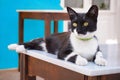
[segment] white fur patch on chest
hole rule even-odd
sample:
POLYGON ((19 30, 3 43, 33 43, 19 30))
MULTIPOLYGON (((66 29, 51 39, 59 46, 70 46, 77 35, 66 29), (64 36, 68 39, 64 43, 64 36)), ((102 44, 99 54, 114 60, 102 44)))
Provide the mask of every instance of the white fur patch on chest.
POLYGON ((86 58, 88 60, 94 59, 92 58, 94 57, 97 50, 98 44, 97 40, 94 38, 90 39, 92 40, 84 41, 77 39, 75 35, 73 34, 75 33, 71 33, 70 39, 72 47, 73 47, 73 52, 74 52, 82 57, 86 58))

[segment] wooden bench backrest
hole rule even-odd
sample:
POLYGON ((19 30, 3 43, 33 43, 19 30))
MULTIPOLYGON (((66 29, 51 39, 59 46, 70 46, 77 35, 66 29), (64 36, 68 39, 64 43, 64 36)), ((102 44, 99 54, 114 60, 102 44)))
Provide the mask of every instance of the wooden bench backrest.
POLYGON ((34 12, 34 15, 33 12, 20 12, 21 19, 22 18, 26 19, 24 18, 29 19, 38 19, 46 21, 45 22, 45 36, 46 36, 50 35, 50 31, 51 29, 50 25, 51 21, 54 21, 54 33, 57 33, 58 31, 58 21, 61 20, 69 20, 69 17, 67 13, 55 12, 34 12))

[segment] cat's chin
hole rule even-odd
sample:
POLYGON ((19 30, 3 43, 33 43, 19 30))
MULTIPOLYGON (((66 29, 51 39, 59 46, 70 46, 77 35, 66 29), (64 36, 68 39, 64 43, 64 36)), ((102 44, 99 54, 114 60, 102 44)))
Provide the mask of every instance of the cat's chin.
POLYGON ((76 38, 81 39, 86 39, 93 38, 95 33, 93 31, 92 33, 88 32, 84 35, 85 34, 72 33, 74 34, 76 38))
POLYGON ((79 34, 76 30, 75 28, 74 31, 72 33, 78 38, 84 39, 87 38, 91 38, 95 36, 95 31, 93 32, 88 32, 85 34, 79 34))

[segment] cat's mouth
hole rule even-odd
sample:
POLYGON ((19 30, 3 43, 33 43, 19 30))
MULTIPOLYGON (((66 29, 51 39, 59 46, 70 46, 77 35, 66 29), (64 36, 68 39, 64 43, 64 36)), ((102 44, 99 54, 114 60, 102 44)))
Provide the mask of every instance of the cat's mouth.
POLYGON ((82 39, 90 39, 94 37, 95 35, 95 31, 93 32, 86 32, 86 34, 84 34, 78 33, 75 29, 73 32, 77 38, 82 39))

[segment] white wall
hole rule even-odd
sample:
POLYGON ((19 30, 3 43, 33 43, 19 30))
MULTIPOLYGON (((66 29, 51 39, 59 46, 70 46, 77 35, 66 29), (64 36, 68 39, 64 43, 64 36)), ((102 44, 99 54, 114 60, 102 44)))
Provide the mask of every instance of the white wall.
POLYGON ((99 39, 99 42, 102 43, 106 43, 107 40, 112 39, 116 39, 116 34, 115 36, 116 33, 115 32, 116 26, 114 25, 115 23, 115 13, 109 14, 111 13, 103 13, 99 14, 98 20, 98 24, 97 35, 99 39))
POLYGON ((117 6, 115 19, 117 29, 116 27, 116 30, 117 38, 120 44, 120 0, 117 0, 117 6))
POLYGON ((119 29, 120 29, 119 25, 120 21, 120 0, 115 0, 113 4, 112 2, 112 10, 109 12, 104 12, 100 11, 99 13, 98 24, 98 28, 97 35, 99 39, 99 42, 102 44, 106 43, 106 41, 111 40, 116 40, 114 41, 118 40, 119 37, 119 43, 120 41, 120 36, 118 34, 120 33, 119 29))

